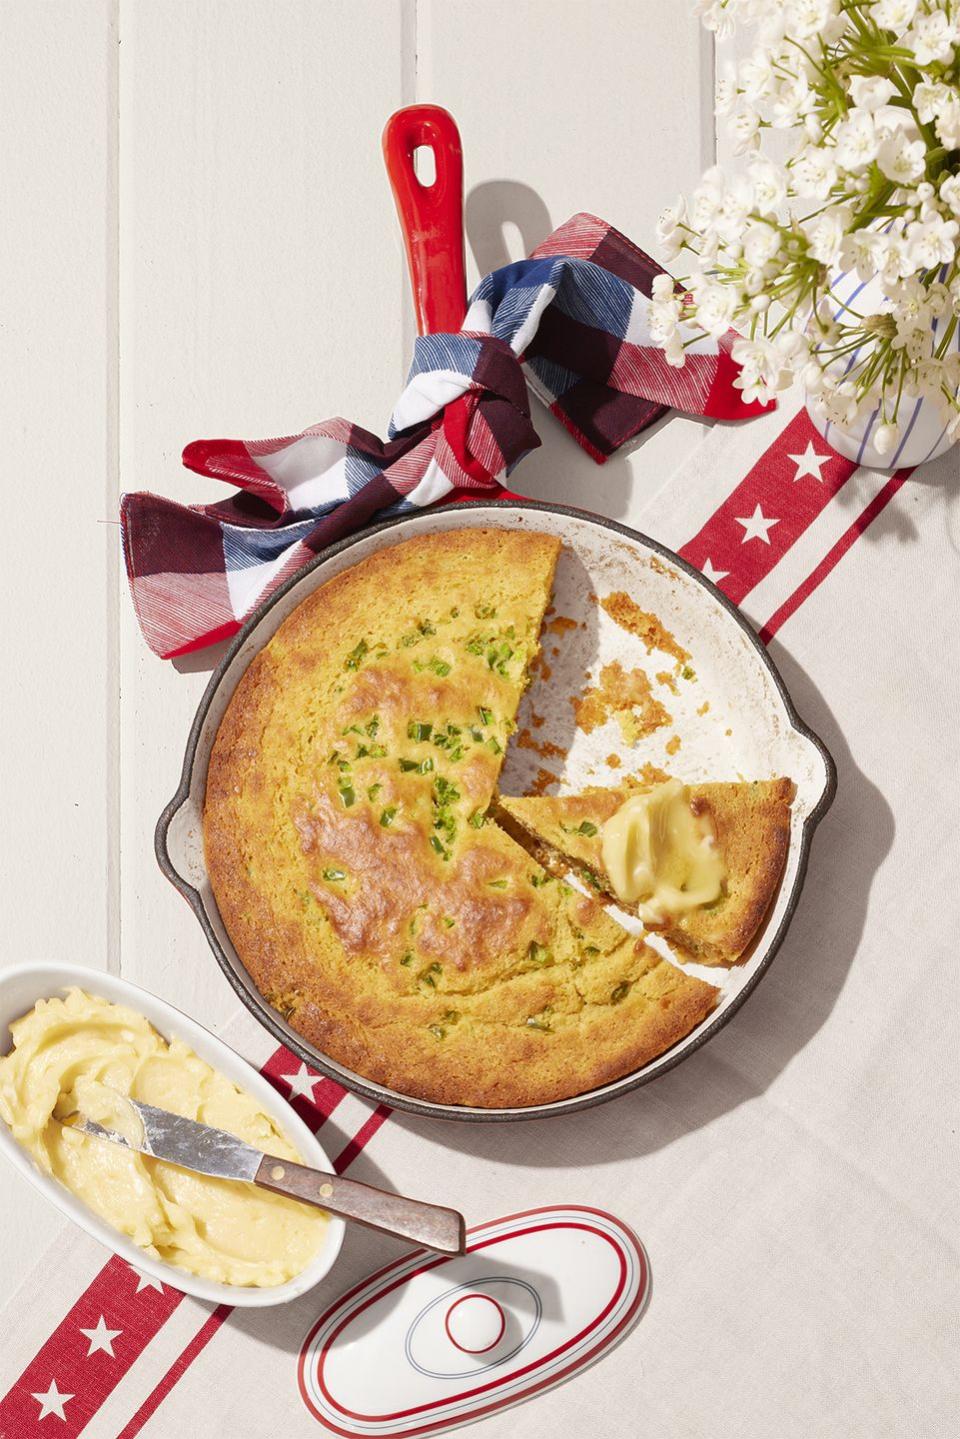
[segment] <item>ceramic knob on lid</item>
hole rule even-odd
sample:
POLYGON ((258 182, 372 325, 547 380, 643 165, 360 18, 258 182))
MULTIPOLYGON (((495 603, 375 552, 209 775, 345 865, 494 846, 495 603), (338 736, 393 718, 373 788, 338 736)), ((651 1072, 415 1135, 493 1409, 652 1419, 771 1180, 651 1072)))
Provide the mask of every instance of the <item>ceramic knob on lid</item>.
POLYGON ((573 1376, 615 1343, 640 1314, 648 1287, 648 1266, 642 1246, 629 1228, 608 1213, 576 1205, 528 1211, 470 1229, 466 1254, 449 1258, 420 1251, 378 1271, 331 1306, 310 1333, 300 1356, 300 1393, 314 1416, 343 1436, 404 1435, 449 1429, 504 1408, 573 1376))
POLYGON ((445 1329, 450 1340, 462 1352, 470 1354, 482 1354, 494 1349, 503 1337, 506 1329, 505 1311, 492 1295, 473 1292, 461 1296, 452 1302, 445 1316, 445 1329))

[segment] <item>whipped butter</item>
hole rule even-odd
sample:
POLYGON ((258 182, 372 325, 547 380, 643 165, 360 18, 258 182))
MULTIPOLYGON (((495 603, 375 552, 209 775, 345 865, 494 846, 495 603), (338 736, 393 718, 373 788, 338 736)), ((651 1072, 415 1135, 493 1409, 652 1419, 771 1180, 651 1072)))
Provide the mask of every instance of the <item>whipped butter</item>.
POLYGON ((688 787, 673 779, 627 799, 603 826, 601 836, 601 857, 616 897, 635 906, 640 917, 651 924, 680 915, 718 899, 727 873, 709 818, 695 814, 690 803, 688 787))
POLYGON ((200 1175, 86 1135, 69 1125, 70 1116, 79 1113, 135 1139, 140 1117, 124 1101, 127 1096, 229 1132, 264 1151, 295 1161, 300 1158, 256 1100, 209 1066, 179 1040, 165 1041, 141 1014, 73 988, 62 998, 43 1000, 11 1026, 14 1048, 0 1060, 0 1113, 15 1138, 45 1172, 60 1182, 102 1219, 154 1257, 197 1276, 235 1285, 262 1287, 280 1285, 305 1270, 322 1245, 327 1218, 322 1211, 247 1184, 200 1175))

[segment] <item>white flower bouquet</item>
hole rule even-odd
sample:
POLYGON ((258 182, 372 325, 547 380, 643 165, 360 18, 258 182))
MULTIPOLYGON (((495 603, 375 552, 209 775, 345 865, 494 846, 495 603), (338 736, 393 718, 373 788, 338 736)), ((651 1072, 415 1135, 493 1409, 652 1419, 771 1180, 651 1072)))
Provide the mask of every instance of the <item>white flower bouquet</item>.
POLYGON ((732 354, 743 370, 737 382, 749 398, 766 401, 800 375, 815 421, 849 430, 869 419, 871 444, 879 456, 895 454, 907 411, 921 397, 937 402, 944 447, 960 436, 960 260, 960 0, 698 0, 707 27, 724 34, 738 21, 755 27, 755 48, 718 90, 717 111, 729 115, 737 153, 746 156, 744 171, 727 175, 718 166, 707 172, 691 198, 663 211, 657 232, 670 260, 689 253, 691 274, 677 283, 661 275, 650 310, 653 334, 676 366, 704 332, 716 337, 732 325, 741 333, 732 354), (797 140, 784 164, 762 153, 762 139, 769 130, 791 131, 797 140))

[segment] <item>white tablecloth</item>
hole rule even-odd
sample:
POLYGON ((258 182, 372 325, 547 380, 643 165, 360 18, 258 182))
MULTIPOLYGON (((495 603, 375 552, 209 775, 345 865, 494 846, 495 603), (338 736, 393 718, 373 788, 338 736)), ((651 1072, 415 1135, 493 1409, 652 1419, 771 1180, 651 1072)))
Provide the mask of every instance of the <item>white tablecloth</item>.
MULTIPOLYGON (((960 1426, 958 1353, 957 968, 957 622, 960 612, 960 466, 953 452, 887 494, 888 477, 859 471, 846 481, 743 602, 758 627, 781 614, 771 649, 801 714, 831 748, 839 770, 838 797, 814 839, 807 883, 786 943, 765 980, 737 1017, 708 1046, 655 1083, 614 1103, 562 1120, 511 1125, 431 1124, 395 1113, 377 1128, 350 1168, 352 1176, 419 1193, 463 1207, 470 1223, 546 1203, 579 1203, 610 1209, 635 1228, 649 1254, 654 1285, 648 1310, 624 1343, 574 1381, 482 1423, 478 1433, 522 1439, 547 1435, 658 1436, 681 1439, 953 1439, 960 1426), (785 619, 781 607, 800 588, 805 597, 785 619)), ((0 1434, 90 1436, 308 1436, 321 1432, 297 1394, 296 1358, 312 1321, 335 1296, 398 1249, 364 1231, 350 1231, 342 1260, 319 1289, 280 1311, 238 1311, 222 1322, 189 1298, 137 1337, 130 1293, 118 1297, 130 1337, 114 1340, 114 1362, 102 1351, 64 1361, 72 1328, 96 1326, 81 1298, 108 1258, 94 1243, 70 1229, 3 1312, 0 1434), (85 1428, 84 1376, 100 1397, 85 1428)), ((690 463, 651 499, 640 525, 676 547, 696 534, 790 417, 787 411, 742 429, 711 432, 690 463)), ((327 1152, 336 1155, 369 1119, 370 1107, 350 1095, 320 1130, 327 1152)), ((259 1064, 272 1051, 272 1040, 240 1013, 233 1041, 259 1064)), ((790 499, 781 482, 765 515, 790 499)), ((797 474, 795 496, 821 479, 797 474)), ((5 1243, 29 1242, 7 1229, 5 1243)), ((106 1311, 107 1328, 125 1327, 106 1311)))

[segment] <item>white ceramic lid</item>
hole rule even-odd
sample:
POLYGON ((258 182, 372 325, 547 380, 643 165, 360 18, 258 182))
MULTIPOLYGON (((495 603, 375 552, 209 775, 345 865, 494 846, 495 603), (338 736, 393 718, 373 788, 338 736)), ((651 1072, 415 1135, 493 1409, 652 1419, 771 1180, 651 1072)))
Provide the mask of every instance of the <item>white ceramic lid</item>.
POLYGON ((466 1255, 449 1259, 421 1250, 378 1271, 342 1297, 322 1315, 304 1343, 299 1366, 300 1391, 310 1411, 333 1432, 345 1436, 413 1436, 454 1428, 513 1404, 567 1379, 615 1345, 641 1312, 648 1290, 648 1266, 643 1246, 628 1227, 607 1212, 577 1205, 530 1210, 471 1228, 466 1255))

